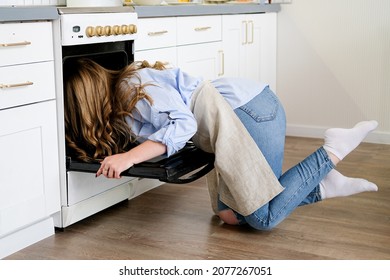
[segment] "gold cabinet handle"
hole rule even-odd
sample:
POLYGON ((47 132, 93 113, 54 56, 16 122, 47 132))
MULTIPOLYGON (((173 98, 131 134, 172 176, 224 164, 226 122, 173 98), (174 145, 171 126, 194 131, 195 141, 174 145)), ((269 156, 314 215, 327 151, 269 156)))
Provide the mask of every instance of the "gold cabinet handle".
POLYGON ((243 40, 242 41, 242 45, 244 45, 248 43, 248 36, 247 31, 248 25, 247 21, 242 21, 242 37, 243 35, 245 36, 243 40))
POLYGON ((0 46, 3 47, 7 47, 22 46, 30 45, 32 43, 28 41, 22 41, 24 42, 8 43, 0 43, 0 46))
POLYGON ((168 33, 168 31, 164 30, 163 31, 149 32, 148 31, 148 36, 157 36, 162 35, 168 33))
POLYGON ((221 62, 221 67, 220 71, 221 70, 219 74, 218 72, 218 76, 223 76, 225 74, 224 71, 224 54, 223 50, 219 50, 218 52, 220 56, 221 62))
POLYGON ((208 26, 204 27, 197 27, 193 29, 198 32, 202 31, 206 31, 212 28, 208 26))
MULTIPOLYGON (((253 44, 254 40, 254 24, 252 20, 250 20, 249 22, 248 20, 248 24, 250 35, 250 39, 248 40, 248 44, 253 44)), ((247 31, 248 33, 248 28, 247 31)))
POLYGON ((0 84, 0 89, 12 88, 19 87, 28 86, 33 85, 33 82, 27 81, 28 82, 13 84, 0 84))

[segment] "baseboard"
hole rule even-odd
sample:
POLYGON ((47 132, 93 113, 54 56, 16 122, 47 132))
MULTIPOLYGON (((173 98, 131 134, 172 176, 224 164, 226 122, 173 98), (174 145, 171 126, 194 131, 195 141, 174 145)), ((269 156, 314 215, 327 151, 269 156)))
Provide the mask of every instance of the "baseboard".
POLYGON ((35 243, 40 241, 54 234, 54 226, 53 219, 50 217, 46 219, 21 229, 8 235, 4 236, 0 238, 0 259, 4 258, 35 243))
MULTIPOLYGON (((287 128, 286 133, 287 136, 303 137, 316 138, 323 138, 324 133, 327 128, 314 126, 297 125, 287 124, 287 128)), ((384 144, 390 144, 390 133, 378 131, 374 131, 368 135, 364 140, 363 142, 369 143, 384 144)))

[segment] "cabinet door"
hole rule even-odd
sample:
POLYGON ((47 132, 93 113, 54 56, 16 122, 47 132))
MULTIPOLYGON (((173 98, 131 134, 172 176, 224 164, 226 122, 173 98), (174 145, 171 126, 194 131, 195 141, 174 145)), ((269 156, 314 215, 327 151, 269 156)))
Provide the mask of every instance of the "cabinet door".
POLYGON ((0 236, 43 219, 60 210, 59 180, 56 117, 56 108, 55 101, 49 101, 26 106, 17 107, 0 111, 0 153, 2 157, 0 164, 0 236))
POLYGON ((224 53, 224 75, 232 77, 244 77, 245 75, 246 58, 244 46, 246 43, 246 19, 244 15, 222 15, 222 27, 223 25, 222 34, 222 41, 224 53))
POLYGON ((225 76, 244 77, 268 83, 273 88, 275 88, 276 80, 276 13, 267 13, 263 14, 233 15, 223 15, 223 45, 225 60, 225 76))
POLYGON ((147 50, 135 51, 134 56, 134 60, 137 61, 141 61, 145 60, 152 64, 156 62, 156 61, 160 61, 166 63, 167 63, 168 66, 175 67, 177 66, 177 60, 176 47, 171 47, 169 48, 163 48, 159 49, 147 50))
POLYGON ((177 48, 178 56, 178 66, 184 71, 193 76, 199 76, 205 79, 215 79, 223 74, 223 57, 222 46, 221 42, 215 42, 213 43, 208 43, 192 45, 185 46, 181 46, 177 48))
POLYGON ((247 34, 248 40, 245 46, 246 50, 245 52, 246 56, 245 60, 247 69, 246 76, 249 78, 261 81, 269 84, 272 89, 276 90, 276 55, 277 41, 276 32, 277 34, 276 25, 276 13, 266 13, 264 14, 258 14, 248 15, 246 19, 247 25, 247 34))

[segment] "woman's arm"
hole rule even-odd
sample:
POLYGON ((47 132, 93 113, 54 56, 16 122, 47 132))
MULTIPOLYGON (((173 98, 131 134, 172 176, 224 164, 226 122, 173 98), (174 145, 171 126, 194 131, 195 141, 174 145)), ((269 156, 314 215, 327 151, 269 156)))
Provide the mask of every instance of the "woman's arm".
POLYGON ((96 174, 96 177, 103 175, 108 178, 121 178, 120 174, 135 164, 148 160, 166 153, 167 148, 164 144, 154 141, 148 140, 132 149, 127 152, 114 155, 106 157, 101 163, 100 167, 96 174))

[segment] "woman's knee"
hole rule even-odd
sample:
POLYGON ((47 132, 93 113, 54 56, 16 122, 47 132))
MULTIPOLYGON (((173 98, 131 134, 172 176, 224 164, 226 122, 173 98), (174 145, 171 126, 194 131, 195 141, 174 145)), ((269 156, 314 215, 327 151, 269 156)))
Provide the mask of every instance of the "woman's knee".
POLYGON ((270 231, 274 229, 277 226, 278 222, 276 221, 272 221, 266 214, 264 217, 255 212, 255 213, 250 214, 252 215, 245 216, 245 220, 248 225, 257 230, 264 231, 270 231))
POLYGON ((253 228, 260 231, 270 231, 274 229, 277 226, 273 224, 261 223, 252 223, 247 221, 248 224, 253 228))

